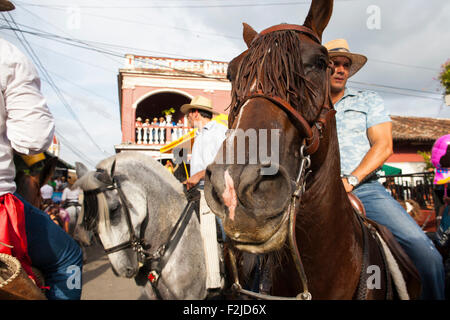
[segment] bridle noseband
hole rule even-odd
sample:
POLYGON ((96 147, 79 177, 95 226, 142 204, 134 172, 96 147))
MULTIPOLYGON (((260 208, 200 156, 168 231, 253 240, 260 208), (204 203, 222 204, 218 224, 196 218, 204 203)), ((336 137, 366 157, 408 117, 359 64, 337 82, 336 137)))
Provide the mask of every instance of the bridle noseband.
MULTIPOLYGON (((324 129, 326 128, 336 112, 333 106, 330 95, 330 78, 332 66, 332 61, 327 67, 327 76, 325 86, 325 93, 324 100, 317 118, 313 121, 312 125, 287 101, 277 96, 267 95, 260 91, 254 92, 247 96, 240 99, 237 108, 241 108, 248 100, 258 98, 263 98, 273 103, 286 113, 291 121, 299 131, 303 133, 305 136, 300 149, 300 164, 298 174, 294 183, 295 184, 294 191, 291 196, 291 201, 285 214, 289 214, 289 247, 298 273, 303 286, 303 291, 293 298, 280 297, 256 293, 243 289, 239 283, 236 264, 235 257, 231 249, 229 255, 231 260, 231 264, 234 277, 234 283, 232 287, 235 291, 258 299, 281 300, 291 299, 298 300, 308 300, 312 299, 311 293, 309 292, 307 279, 298 249, 295 237, 295 207, 305 190, 306 178, 311 171, 307 171, 311 164, 310 156, 318 150, 324 129)), ((281 24, 269 28, 263 31, 256 36, 252 43, 261 36, 272 32, 283 31, 294 31, 306 35, 321 46, 320 38, 310 29, 304 26, 287 24, 281 24)), ((235 119, 233 117, 229 127, 232 128, 235 119)))
POLYGON ((132 224, 130 210, 129 206, 133 207, 131 205, 127 200, 121 188, 120 183, 113 175, 111 178, 112 181, 111 184, 92 190, 84 191, 85 195, 96 195, 108 191, 117 190, 121 204, 125 212, 125 216, 127 224, 129 235, 130 235, 129 240, 113 247, 104 249, 105 254, 111 254, 123 250, 130 248, 137 253, 138 262, 143 263, 147 259, 148 253, 146 250, 150 248, 151 246, 145 242, 142 234, 138 237, 135 232, 132 224))

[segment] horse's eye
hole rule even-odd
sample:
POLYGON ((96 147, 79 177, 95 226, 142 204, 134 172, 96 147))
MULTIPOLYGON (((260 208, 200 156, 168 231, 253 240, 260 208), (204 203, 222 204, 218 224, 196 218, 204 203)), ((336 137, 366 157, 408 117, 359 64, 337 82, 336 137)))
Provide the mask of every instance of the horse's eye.
POLYGON ((328 63, 326 59, 324 58, 326 57, 320 56, 317 60, 317 65, 320 69, 324 70, 328 67, 328 63))
POLYGON ((115 202, 112 206, 111 204, 110 210, 111 212, 115 212, 120 208, 120 204, 119 202, 115 202))

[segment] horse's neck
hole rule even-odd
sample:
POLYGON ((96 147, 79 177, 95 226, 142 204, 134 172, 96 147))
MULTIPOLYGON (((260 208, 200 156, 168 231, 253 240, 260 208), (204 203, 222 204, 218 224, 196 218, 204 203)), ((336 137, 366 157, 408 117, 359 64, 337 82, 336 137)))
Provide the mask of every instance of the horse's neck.
MULTIPOLYGON (((338 144, 334 126, 333 125, 328 146, 328 153, 319 169, 314 172, 312 180, 307 187, 297 218, 297 230, 299 245, 306 255, 305 268, 309 269, 312 285, 318 291, 329 292, 333 282, 338 281, 342 270, 348 270, 347 266, 354 271, 358 270, 359 264, 360 230, 340 177, 340 166, 338 144), (330 264, 336 266, 331 268, 330 264)), ((357 281, 354 279, 349 279, 347 274, 348 281, 357 281)))
POLYGON ((146 202, 147 206, 147 214, 149 221, 145 233, 145 239, 152 243, 153 248, 156 245, 160 245, 168 240, 170 232, 175 225, 182 212, 187 201, 182 194, 180 194, 169 188, 165 189, 152 188, 146 192, 147 196, 146 202))
MULTIPOLYGON (((205 299, 207 292, 205 287, 206 279, 206 270, 204 254, 199 222, 194 211, 189 221, 184 229, 182 234, 161 274, 164 281, 160 282, 160 291, 164 299, 205 299)), ((153 210, 160 210, 151 214, 149 224, 146 229, 146 240, 152 244, 153 250, 157 250, 162 245, 167 243, 169 235, 180 217, 187 202, 183 194, 173 193, 169 192, 162 196, 161 191, 156 195, 159 201, 164 201, 163 205, 147 206, 153 210)))

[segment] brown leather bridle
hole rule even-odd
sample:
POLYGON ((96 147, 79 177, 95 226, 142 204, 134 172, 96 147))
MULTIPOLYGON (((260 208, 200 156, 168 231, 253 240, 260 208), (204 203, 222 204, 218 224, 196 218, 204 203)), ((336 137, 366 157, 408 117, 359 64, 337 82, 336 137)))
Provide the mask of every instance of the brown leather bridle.
MULTIPOLYGON (((290 103, 283 99, 277 96, 272 96, 265 94, 261 91, 257 91, 241 99, 237 109, 239 109, 249 100, 256 98, 263 98, 268 100, 276 105, 287 114, 298 130, 304 133, 305 137, 305 152, 310 155, 314 154, 318 150, 320 140, 323 130, 328 124, 330 120, 336 113, 331 100, 330 91, 330 79, 333 63, 330 61, 327 67, 327 76, 325 86, 325 91, 324 100, 321 107, 320 112, 311 126, 308 122, 296 109, 292 107, 290 103)), ((281 24, 270 27, 264 30, 253 39, 252 43, 261 36, 270 33, 280 31, 295 31, 308 36, 320 45, 321 45, 321 41, 314 31, 304 26, 289 24, 281 24)), ((230 129, 234 122, 234 117, 230 125, 230 129)))
MULTIPOLYGON (((256 91, 238 101, 237 111, 249 100, 257 98, 262 98, 268 100, 277 106, 286 113, 291 121, 299 131, 303 133, 305 137, 300 148, 300 154, 301 160, 299 170, 295 184, 295 189, 291 197, 291 201, 285 213, 289 215, 289 247, 303 286, 303 292, 292 298, 274 296, 256 293, 243 289, 239 283, 237 272, 236 259, 231 249, 229 252, 234 279, 232 287, 235 291, 259 299, 282 300, 291 299, 309 300, 313 298, 308 290, 308 284, 307 279, 295 239, 295 207, 305 190, 305 183, 308 173, 307 171, 311 163, 310 156, 316 152, 319 148, 323 132, 336 112, 333 106, 330 94, 330 77, 332 73, 333 65, 331 61, 327 67, 327 75, 325 85, 325 92, 324 99, 319 113, 315 120, 311 124, 287 101, 277 96, 267 95, 260 91, 256 91)), ((253 39, 252 43, 258 38, 263 35, 279 31, 294 31, 306 35, 321 46, 320 38, 310 29, 304 26, 288 24, 280 24, 264 30, 253 39)), ((235 118, 233 117, 230 124, 231 129, 234 123, 235 118)))

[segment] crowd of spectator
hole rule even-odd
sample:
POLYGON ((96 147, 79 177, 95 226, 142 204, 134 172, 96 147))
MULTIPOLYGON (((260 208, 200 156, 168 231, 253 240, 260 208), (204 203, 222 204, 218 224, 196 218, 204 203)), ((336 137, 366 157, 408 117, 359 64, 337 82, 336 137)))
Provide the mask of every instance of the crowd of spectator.
POLYGON ((76 179, 75 175, 69 174, 67 177, 63 175, 57 177, 51 180, 40 189, 43 200, 41 209, 49 215, 53 222, 54 222, 67 232, 69 233, 70 216, 66 209, 70 206, 80 204, 80 195, 82 194, 81 189, 72 187, 76 179))

